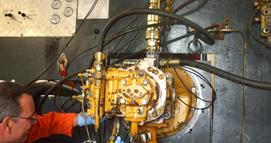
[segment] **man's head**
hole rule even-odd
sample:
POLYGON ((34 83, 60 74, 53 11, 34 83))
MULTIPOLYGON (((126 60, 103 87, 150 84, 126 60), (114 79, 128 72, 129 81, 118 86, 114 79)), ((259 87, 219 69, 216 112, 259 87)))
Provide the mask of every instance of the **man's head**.
POLYGON ((26 140, 29 129, 30 130, 31 126, 34 122, 35 116, 34 117, 35 109, 34 102, 32 96, 26 92, 25 88, 22 85, 10 82, 2 82, 4 83, 0 83, 0 139, 1 137, 0 143, 4 142, 5 143, 22 143, 26 140))

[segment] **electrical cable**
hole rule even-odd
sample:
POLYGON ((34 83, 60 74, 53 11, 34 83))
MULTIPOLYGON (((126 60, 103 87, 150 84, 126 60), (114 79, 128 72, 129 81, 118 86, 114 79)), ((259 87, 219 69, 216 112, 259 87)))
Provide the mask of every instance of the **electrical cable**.
MULTIPOLYGON (((241 34, 239 35, 242 37, 243 53, 243 77, 246 77, 247 73, 246 71, 247 67, 247 55, 248 43, 247 38, 244 33, 239 30, 232 30, 228 32, 233 33, 241 34)), ((243 86, 242 103, 242 120, 240 135, 240 143, 243 143, 243 139, 245 127, 246 111, 246 97, 247 87, 245 86, 243 86)))
MULTIPOLYGON (((111 48, 107 50, 109 51, 111 50, 118 49, 116 47, 120 45, 122 43, 126 36, 126 34, 125 34, 123 35, 122 35, 120 40, 113 46, 109 47, 111 48)), ((136 17, 129 25, 130 26, 131 24, 132 28, 136 23, 136 22, 140 16, 140 15, 136 17)), ((124 29, 122 29, 118 34, 122 33, 126 28, 124 29)), ((115 50, 118 51, 120 50, 115 50)), ((126 39, 125 41, 127 41, 126 39)), ((130 41, 129 39, 128 41, 130 41)))
POLYGON ((75 104, 79 102, 76 100, 74 100, 72 104, 64 109, 63 110, 64 112, 68 112, 70 108, 71 108, 75 105, 77 105, 75 104))
MULTIPOLYGON (((197 34, 197 32, 195 31, 191 31, 193 32, 189 32, 183 35, 172 39, 164 42, 162 45, 163 46, 165 46, 171 44, 180 40, 191 36, 197 34)), ((206 27, 205 30, 207 30, 207 31, 213 28, 212 27, 211 25, 210 27, 206 27)))
POLYGON ((140 14, 153 14, 161 16, 170 18, 180 22, 185 25, 194 28, 198 33, 199 31, 199 35, 198 37, 206 43, 211 45, 214 44, 214 41, 207 31, 195 23, 183 17, 181 17, 177 15, 167 13, 159 10, 145 9, 133 9, 135 10, 131 10, 125 11, 111 19, 105 26, 102 31, 101 36, 98 43, 98 51, 101 52, 103 51, 103 48, 105 41, 106 36, 113 25, 119 20, 123 18, 131 15, 140 14))
POLYGON ((81 104, 81 108, 83 113, 85 125, 87 135, 89 143, 90 142, 92 141, 90 135, 87 123, 87 118, 86 120, 87 116, 85 112, 85 108, 84 110, 85 106, 84 108, 85 95, 83 98, 83 102, 81 104))
MULTIPOLYGON (((143 30, 150 27, 163 26, 165 25, 178 24, 177 22, 171 22, 167 23, 161 23, 157 24, 145 25, 131 29, 124 32, 118 34, 106 41, 104 46, 108 45, 110 43, 116 39, 127 34, 141 30, 143 30)), ((72 58, 71 59, 67 65, 67 69, 68 69, 73 61, 82 55, 90 51, 95 49, 96 47, 97 49, 97 45, 96 45, 81 52, 77 55, 72 58)), ((191 32, 191 33, 185 36, 183 37, 188 37, 188 35, 190 35, 190 36, 194 34, 196 34, 196 32, 191 32)), ((175 40, 174 38, 173 40, 175 40)), ((171 42, 170 40, 169 42, 171 42)))
MULTIPOLYGON (((116 49, 117 53, 118 53, 117 57, 119 57, 121 54, 120 50, 121 51, 123 50, 126 49, 125 51, 128 51, 132 45, 133 47, 135 42, 138 38, 138 36, 140 33, 139 29, 135 34, 136 35, 130 36, 130 39, 132 39, 128 41, 132 41, 126 44, 123 44, 126 46, 121 46, 121 48, 120 49, 116 49)), ((133 25, 136 25, 137 28, 139 25, 139 23, 133 25)), ((116 48, 111 49, 113 50, 116 48)))
POLYGON ((26 85, 28 87, 32 85, 34 83, 44 74, 50 69, 58 59, 60 56, 64 51, 65 50, 68 48, 75 37, 81 29, 83 25, 87 19, 87 18, 92 12, 96 6, 98 2, 98 0, 95 0, 93 4, 85 17, 83 21, 75 32, 65 45, 64 48, 61 49, 58 56, 55 57, 41 72, 32 80, 26 85))
MULTIPOLYGON (((185 102, 178 96, 177 95, 177 99, 183 103, 185 105, 192 109, 199 110, 205 110, 213 106, 214 102, 216 98, 207 106, 202 108, 194 107, 190 105, 185 102)), ((204 76, 199 73, 193 72, 193 70, 189 69, 192 71, 186 70, 187 71, 193 74, 198 77, 204 81, 208 84, 212 90, 214 97, 215 97, 217 96, 215 90, 208 80, 206 81, 205 81, 206 77, 205 79, 203 78, 204 76)))
MULTIPOLYGON (((191 74, 193 74, 200 78, 201 79, 211 87, 212 91, 212 99, 214 103, 217 98, 217 94, 213 86, 210 82, 209 80, 208 80, 201 74, 197 71, 192 68, 186 66, 184 69, 185 71, 186 69, 186 71, 191 73, 192 72, 190 71, 195 72, 191 74)), ((214 142, 213 141, 213 112, 215 103, 214 105, 213 103, 211 110, 210 126, 210 143, 214 142)))
MULTIPOLYGON (((193 13, 197 11, 203 7, 204 5, 205 7, 205 4, 209 1, 207 0, 203 0, 203 2, 196 7, 184 13, 180 14, 180 16, 185 16, 193 13)), ((195 2, 195 1, 194 0, 194 2, 195 2)), ((184 2, 184 4, 185 4, 185 3, 184 2)), ((191 4, 192 4, 192 3, 191 2, 191 4)), ((190 4, 189 3, 189 5, 190 5, 190 4)), ((187 6, 188 6, 188 5, 187 4, 187 6)), ((177 11, 177 8, 176 9, 177 11)), ((178 11, 179 11, 179 10, 178 9, 178 11)))
MULTIPOLYGON (((58 90, 57 93, 55 96, 54 98, 53 96, 53 101, 54 105, 58 112, 63 112, 63 110, 61 109, 63 109, 61 105, 61 108, 57 102, 57 99, 56 99, 59 95, 60 97, 59 92, 58 90)), ((66 104, 66 102, 70 100, 69 98, 64 104, 66 104)))
POLYGON ((58 112, 62 112, 62 111, 61 107, 59 107, 57 102, 56 101, 56 97, 57 97, 56 95, 53 99, 53 101, 54 105, 58 112))
POLYGON ((137 34, 133 36, 133 39, 131 39, 131 42, 127 42, 127 44, 125 45, 128 45, 120 49, 117 56, 115 57, 119 58, 122 56, 119 56, 123 53, 121 51, 125 49, 125 50, 124 54, 125 52, 124 57, 125 57, 127 53, 131 48, 132 47, 134 46, 136 41, 140 38, 140 33, 135 33, 137 34), (128 48, 125 48, 126 47, 128 48))
MULTIPOLYGON (((210 83, 204 76, 197 72, 190 72, 194 70, 188 71, 191 73, 202 79, 204 81, 210 86, 213 91, 212 93, 214 93, 211 95, 215 95, 215 98, 212 98, 215 100, 209 101, 205 100, 199 97, 195 94, 185 85, 175 68, 176 67, 172 67, 177 76, 182 83, 189 92, 197 98, 203 101, 206 101, 210 103, 208 106, 202 108, 194 107, 190 105, 185 102, 180 98, 179 97, 178 95, 177 98, 177 99, 185 105, 192 109, 198 110, 202 110, 202 111, 211 107, 212 107, 216 98, 216 93, 214 89, 210 83), (196 74, 197 73, 199 74, 196 74)), ((166 44, 165 43, 165 47, 168 54, 169 52, 169 50, 166 44)), ((172 54, 170 54, 170 58, 168 59, 172 59, 172 54)), ((166 66, 169 66, 169 64, 166 64, 166 66)), ((177 67, 180 68, 182 67, 177 67)))
POLYGON ((211 73, 221 77, 232 81, 240 84, 244 84, 244 85, 261 89, 270 90, 271 90, 271 83, 267 82, 258 81, 246 78, 236 75, 233 74, 220 69, 206 64, 195 61, 189 60, 181 59, 179 60, 180 64, 178 65, 186 65, 200 69, 211 73))
MULTIPOLYGON (((137 19, 139 19, 141 15, 138 15, 134 20, 129 23, 130 26, 131 24, 132 28, 135 24, 137 27, 140 21, 137 19), (138 21, 137 23, 135 22, 138 21)), ((118 51, 122 51, 123 48, 124 50, 124 46, 122 46, 121 50, 119 50, 115 47, 118 46, 119 46, 122 41, 122 39, 123 41, 125 37, 121 37, 123 38, 117 43, 113 46, 110 47, 113 47, 112 50, 116 49, 117 53, 118 51)), ((149 3, 148 1, 145 5, 145 8, 148 8, 149 7, 149 3)), ((118 34, 119 34, 125 30, 128 26, 128 24, 126 28, 121 30, 118 34)), ((135 39, 134 36, 129 36, 132 37, 134 38, 132 39, 135 39)), ((133 40, 128 40, 131 41, 135 41, 133 40)), ((125 46, 128 44, 124 44, 125 46)), ((111 49, 107 50, 110 51, 110 50, 111 49)), ((132 43, 134 42, 129 42, 132 43)), ((130 47, 129 45, 128 47, 130 47)))
MULTIPOLYGON (((162 47, 177 41, 188 37, 193 35, 197 33, 198 32, 193 31, 195 32, 190 32, 188 33, 173 39, 172 39, 168 41, 163 42, 165 43, 161 43, 161 47, 162 47)), ((119 59, 113 63, 110 65, 112 65, 124 60, 124 59, 136 57, 137 55, 141 55, 143 52, 144 54, 145 48, 141 50, 137 52, 136 52, 132 55, 123 57, 119 59)))
POLYGON ((67 99, 62 105, 61 103, 60 109, 63 109, 68 102, 69 104, 70 100, 71 102, 73 98, 71 98, 67 99))
POLYGON ((191 4, 197 0, 189 0, 180 5, 175 8, 172 12, 172 13, 176 13, 182 9, 190 5, 191 4))
POLYGON ((77 74, 82 72, 84 71, 79 71, 81 72, 77 72, 68 76, 65 78, 57 82, 54 86, 50 87, 44 95, 44 96, 41 100, 37 109, 38 110, 36 111, 41 113, 42 106, 50 93, 56 88, 61 85, 63 84, 70 79, 71 79, 77 76, 77 74))
MULTIPOLYGON (((210 86, 213 91, 212 94, 215 98, 214 97, 212 101, 208 101, 203 99, 199 97, 195 94, 185 85, 175 68, 176 67, 172 67, 178 78, 189 92, 197 98, 203 101, 209 102, 211 103, 207 106, 202 108, 194 107, 188 104, 181 99, 180 99, 178 95, 177 98, 177 99, 185 105, 189 107, 190 108, 197 110, 204 110, 209 108, 213 106, 214 102, 216 99, 216 93, 214 89, 208 80, 202 75, 194 70, 190 69, 192 71, 188 71, 191 73, 195 75, 204 81, 210 86), (192 72, 193 71, 195 72, 192 72)), ((167 52, 168 53, 169 53, 169 49, 168 49, 167 45, 165 45, 167 52)), ((172 59, 172 55, 171 54, 170 59, 172 59)), ((168 64, 165 66, 169 66, 168 64)), ((179 66, 178 68, 180 68, 179 66)))
POLYGON ((210 103, 211 102, 213 102, 213 99, 212 101, 206 100, 198 96, 193 92, 189 89, 180 76, 175 68, 173 68, 173 69, 177 76, 179 80, 188 92, 194 96, 198 99, 202 101, 210 103))

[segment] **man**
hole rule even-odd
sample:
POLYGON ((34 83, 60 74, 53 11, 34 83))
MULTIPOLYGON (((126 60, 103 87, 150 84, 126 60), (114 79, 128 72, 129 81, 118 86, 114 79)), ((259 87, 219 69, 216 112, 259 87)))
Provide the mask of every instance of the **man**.
MULTIPOLYGON (((35 114, 35 108, 33 99, 31 95, 26 91, 24 87, 18 84, 10 82, 4 82, 0 84, 0 143, 30 143, 42 138, 57 134, 62 134, 72 136, 72 128, 76 126, 83 126, 85 122, 83 115, 72 113, 57 113, 53 112, 40 116, 35 114)), ((94 120, 87 116, 87 124, 94 124, 94 120)))

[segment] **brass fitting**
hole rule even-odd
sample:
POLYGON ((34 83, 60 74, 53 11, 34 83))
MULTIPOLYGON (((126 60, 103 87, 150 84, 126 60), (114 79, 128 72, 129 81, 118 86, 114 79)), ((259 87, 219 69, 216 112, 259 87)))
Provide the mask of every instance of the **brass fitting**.
MULTIPOLYGON (((157 27, 151 27, 146 30, 146 39, 147 43, 146 50, 151 51, 159 51, 160 47, 160 35, 159 28, 157 27)), ((149 14, 147 17, 147 25, 156 24, 160 23, 160 17, 157 15, 149 14)), ((150 0, 150 4, 149 9, 160 9, 160 0, 150 0)))

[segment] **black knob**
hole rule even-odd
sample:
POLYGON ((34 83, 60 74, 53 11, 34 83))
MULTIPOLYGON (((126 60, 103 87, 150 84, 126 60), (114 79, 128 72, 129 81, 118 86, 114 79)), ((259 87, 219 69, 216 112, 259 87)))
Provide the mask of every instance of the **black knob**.
POLYGON ((14 16, 10 13, 5 14, 6 17, 12 17, 14 16))
POLYGON ((24 13, 20 14, 23 16, 21 17, 26 17, 26 14, 24 13))

